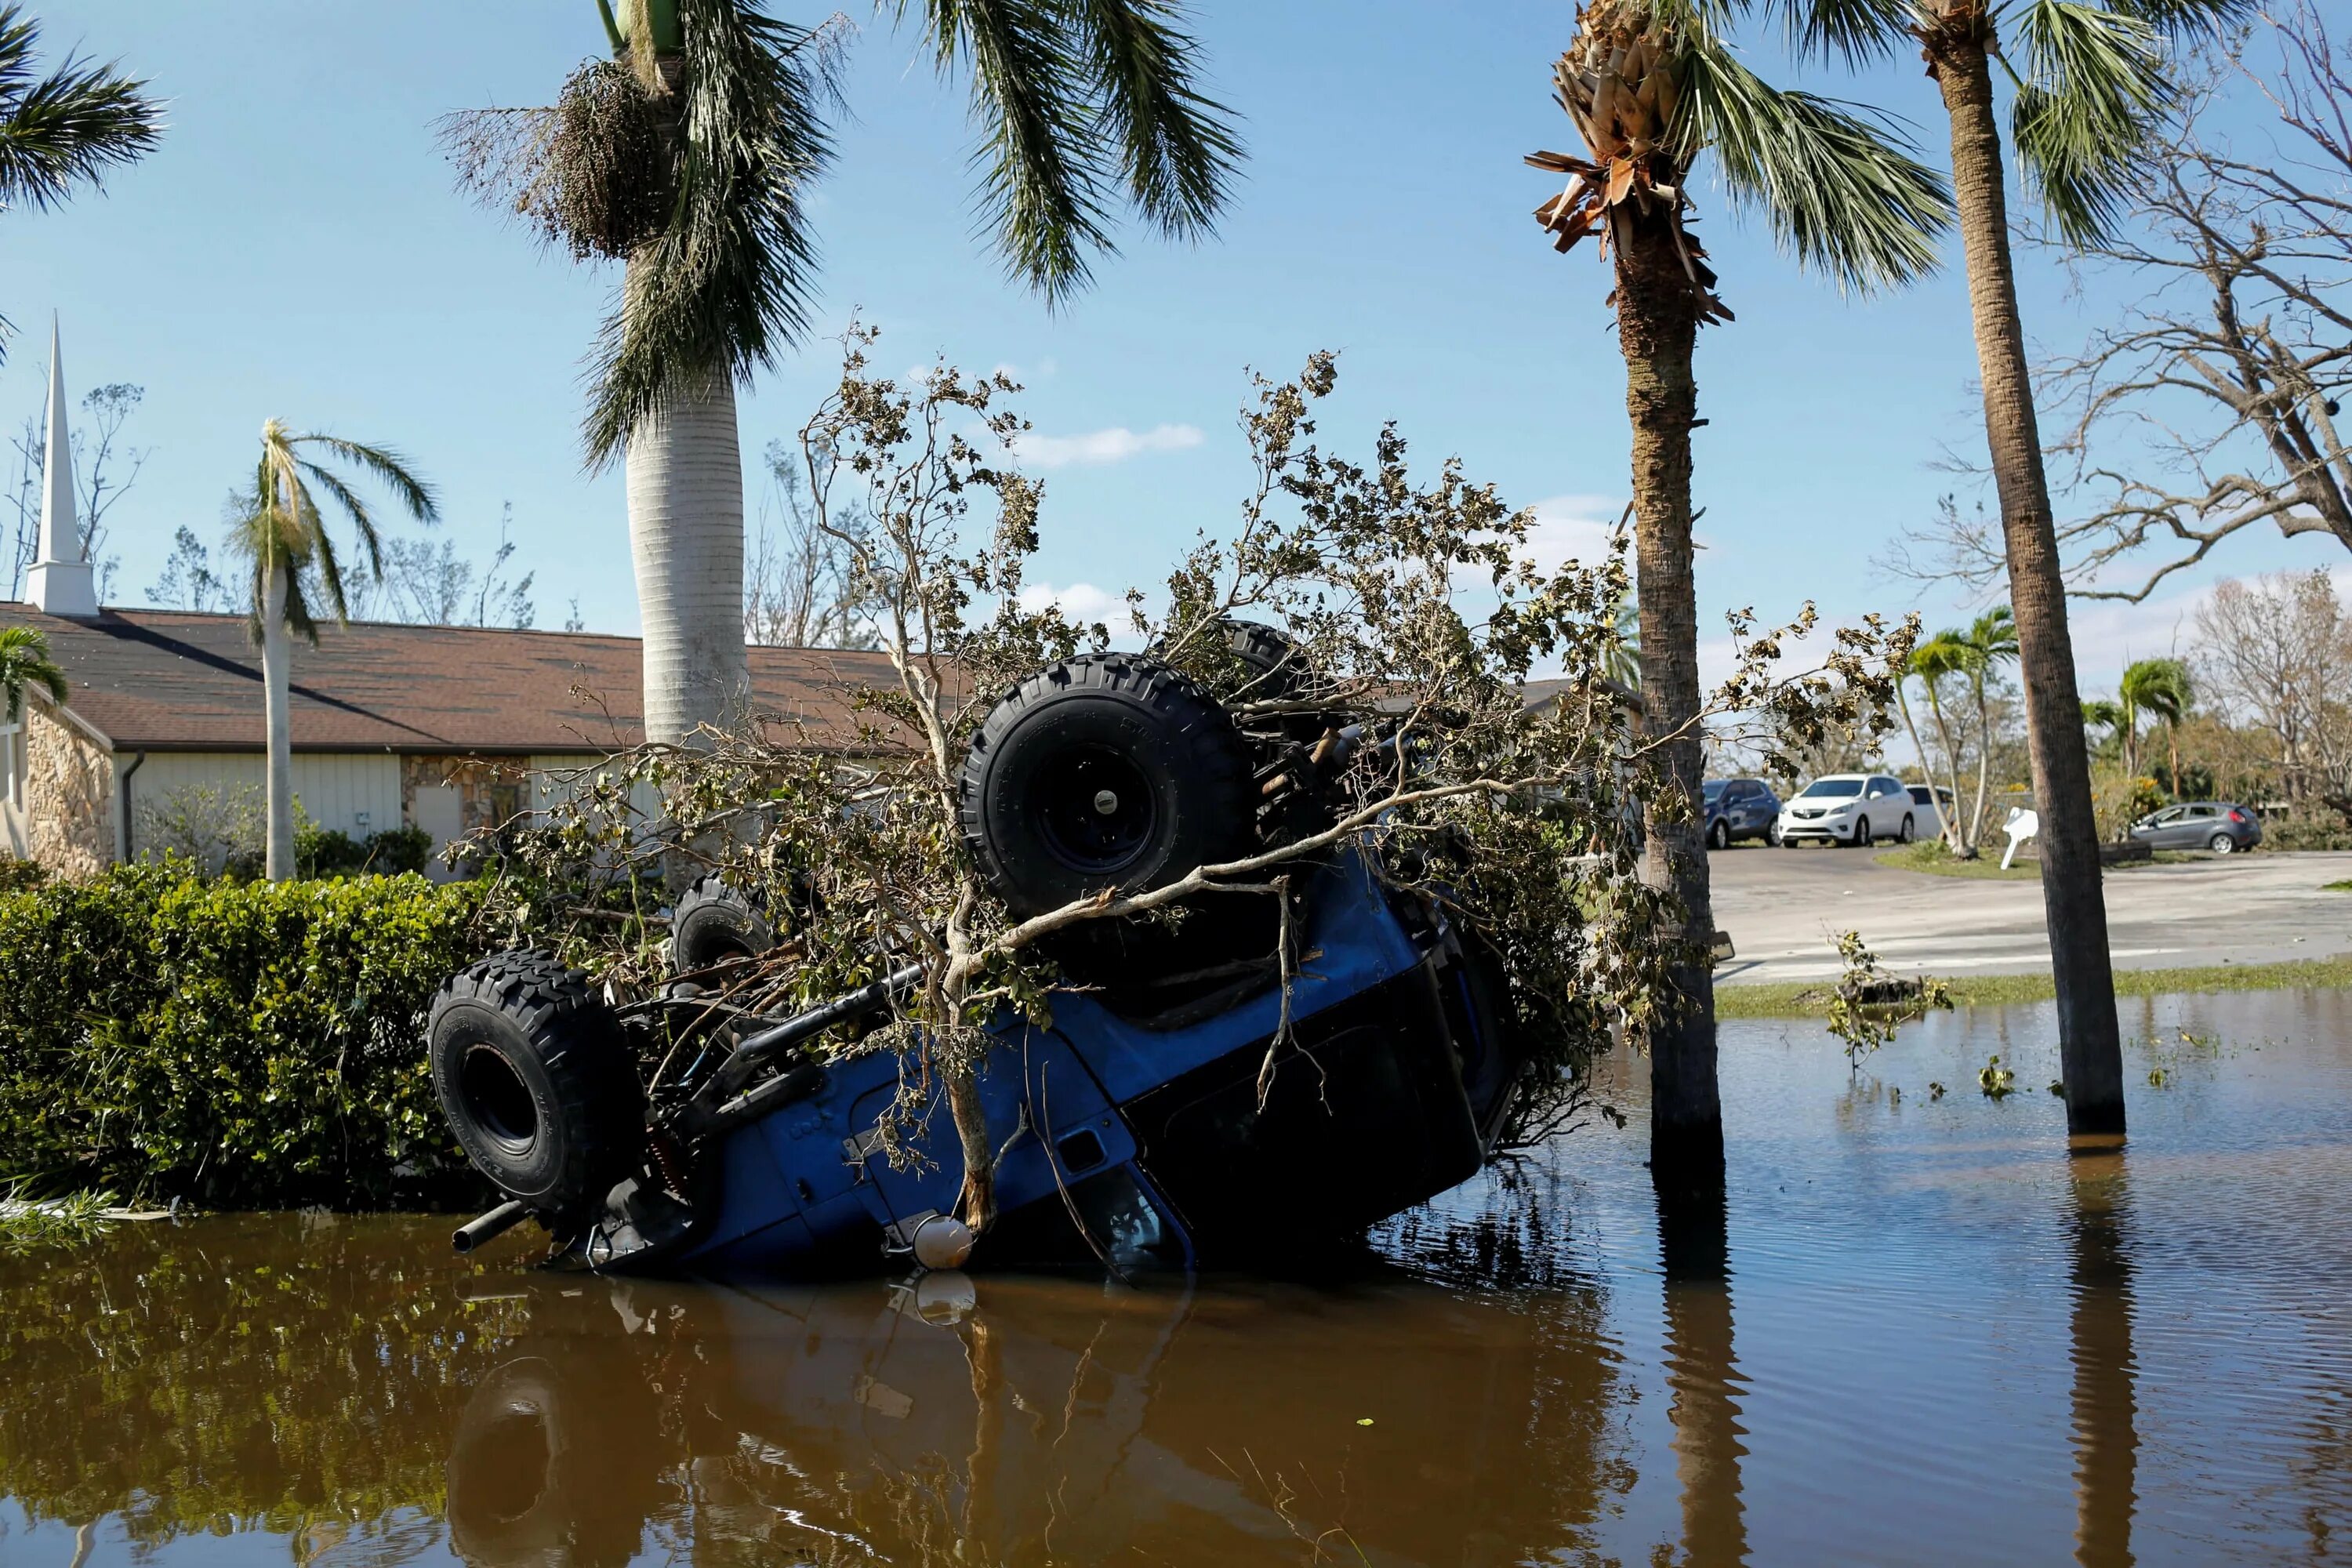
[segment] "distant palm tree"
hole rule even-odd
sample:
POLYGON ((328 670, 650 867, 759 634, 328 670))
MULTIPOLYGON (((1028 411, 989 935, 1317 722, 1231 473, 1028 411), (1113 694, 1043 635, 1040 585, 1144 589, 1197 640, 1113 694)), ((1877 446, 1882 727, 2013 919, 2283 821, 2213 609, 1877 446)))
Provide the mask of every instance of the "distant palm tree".
POLYGON ((1990 678, 2000 664, 2017 661, 2020 646, 2012 611, 2003 605, 1979 616, 1958 637, 1969 657, 1964 669, 1970 684, 1979 726, 1979 775, 1968 837, 1972 848, 1981 841, 1992 743, 1988 699, 1990 678))
POLYGON ((51 659, 47 636, 38 629, 20 625, 0 628, 0 701, 5 701, 5 721, 13 724, 22 720, 24 693, 35 686, 46 690, 52 701, 62 705, 68 699, 68 688, 64 669, 51 659))
MULTIPOLYGON (((1775 89, 1754 75, 1720 28, 1751 0, 1588 0, 1553 70, 1556 98, 1582 146, 1577 153, 1537 152, 1525 161, 1566 181, 1534 215, 1562 252, 1590 237, 1609 263, 1631 426, 1643 725, 1664 740, 1664 763, 1689 802, 1689 810, 1652 814, 1645 840, 1652 879, 1679 895, 1688 952, 1704 955, 1714 934, 1700 788, 1704 765, 1692 538, 1692 431, 1699 421, 1694 364, 1698 327, 1731 320, 1703 247, 1687 226, 1691 182, 1706 153, 1735 201, 1762 216, 1801 263, 1858 290, 1901 285, 1930 272, 1951 205, 1944 183, 1871 122, 1812 94, 1775 89)), ((1662 1173, 1688 1148, 1694 1172, 1721 1170, 1711 978, 1703 957, 1679 966, 1673 979, 1683 1002, 1651 1030, 1654 1167, 1662 1173)))
POLYGON ((2166 726, 2171 794, 2176 802, 2181 798, 2177 741, 2178 727, 2193 701, 2193 688, 2186 664, 2176 658, 2137 660, 2126 668, 2118 689, 2124 716, 2128 773, 2135 778, 2140 776, 2137 750, 2138 717, 2143 713, 2162 721, 2166 726))
MULTIPOLYGON (((1921 53, 1949 121, 1952 175, 1967 269, 1990 464, 1998 492, 2021 661, 2070 1133, 2121 1131, 2125 1126, 2121 1051, 2088 760, 2079 740, 2080 705, 2060 558, 2013 269, 2008 185, 1995 108, 1994 60, 2012 88, 2010 119, 2020 169, 2066 240, 2081 247, 2095 241, 2116 218, 2133 161, 2147 149, 2171 90, 2165 71, 2172 46, 2221 37, 2259 0, 1779 0, 1801 55, 1836 55, 1857 66, 1921 53)), ((1654 0, 1695 7, 1722 0, 1654 0)))
POLYGON ((2121 703, 2102 699, 2084 700, 2082 706, 2084 722, 2086 732, 2094 727, 2107 731, 2107 737, 2095 751, 2111 745, 2119 748, 2125 723, 2125 713, 2121 703))
MULTIPOLYGON (((737 381, 771 365, 805 332, 818 259, 806 193, 830 162, 841 26, 805 28, 772 17, 757 0, 597 0, 613 59, 583 66, 554 109, 459 114, 444 124, 468 183, 495 205, 521 212, 577 255, 624 258, 625 279, 593 353, 585 444, 593 465, 623 457, 644 644, 646 732, 672 743, 740 718, 748 679, 742 625, 743 500, 735 397, 737 381)), ((987 222, 1013 274, 1055 302, 1087 283, 1091 256, 1111 252, 1113 214, 1124 205, 1171 237, 1203 235, 1226 193, 1240 151, 1225 111, 1196 88, 1197 50, 1172 0, 898 1, 883 8, 913 26, 941 71, 969 68, 987 222)))
POLYGON ((425 523, 438 521, 437 504, 431 489, 391 450, 320 434, 296 434, 274 417, 265 423, 260 460, 232 540, 252 564, 251 632, 262 647, 268 747, 266 873, 271 880, 284 880, 295 873, 289 716, 290 632, 317 643, 317 628, 308 596, 312 584, 338 621, 348 618, 341 565, 310 487, 325 491, 351 519, 373 575, 382 576, 381 543, 370 510, 346 479, 304 453, 310 448, 356 467, 378 480, 410 515, 425 523))
MULTIPOLYGON (((35 75, 39 26, 17 4, 0 5, 0 212, 26 205, 41 211, 63 203, 78 184, 100 184, 110 167, 132 162, 154 146, 162 125, 162 105, 143 93, 146 82, 72 56, 44 76, 35 75)), ((7 321, 0 317, 0 360, 5 360, 7 321)))
POLYGON ((1617 601, 1612 616, 1610 640, 1602 654, 1603 674, 1631 691, 1639 692, 1642 681, 1642 659, 1640 645, 1640 612, 1637 599, 1630 594, 1617 601))
POLYGON ((1957 809, 1960 791, 1959 754, 1941 706, 1942 681, 1951 677, 1966 675, 1972 657, 1961 634, 1947 629, 1915 645, 1910 657, 1909 673, 1920 679, 1927 695, 1934 724, 1945 754, 1946 778, 1953 810, 1938 813, 1947 847, 1955 857, 1967 857, 1973 847, 1957 809))

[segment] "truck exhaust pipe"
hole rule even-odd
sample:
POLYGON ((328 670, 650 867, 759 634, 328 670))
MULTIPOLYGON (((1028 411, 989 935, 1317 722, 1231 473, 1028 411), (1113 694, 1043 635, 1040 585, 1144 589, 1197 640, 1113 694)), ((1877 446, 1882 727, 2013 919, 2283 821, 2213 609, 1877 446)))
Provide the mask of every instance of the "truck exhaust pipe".
POLYGON ((459 1254, 468 1253, 511 1228, 528 1216, 530 1211, 519 1201, 510 1200, 478 1216, 455 1231, 452 1237, 453 1249, 459 1254))

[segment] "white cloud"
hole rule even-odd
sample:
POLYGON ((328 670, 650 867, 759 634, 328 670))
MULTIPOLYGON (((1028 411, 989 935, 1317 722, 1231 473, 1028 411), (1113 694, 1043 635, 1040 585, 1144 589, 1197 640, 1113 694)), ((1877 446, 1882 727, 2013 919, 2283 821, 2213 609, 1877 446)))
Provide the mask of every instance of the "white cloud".
POLYGON ((1605 560, 1615 526, 1624 508, 1624 498, 1595 494, 1563 494, 1535 502, 1535 524, 1528 536, 1524 554, 1540 571, 1552 572, 1571 557, 1591 567, 1605 560))
MULTIPOLYGON (((2137 659, 2187 654, 2196 642, 2196 615, 2226 578, 2136 605, 2116 601, 2069 600, 2069 625, 2079 683, 2086 695, 2114 690, 2126 666, 2137 659)), ((2339 595, 2352 595, 2352 569, 2338 567, 2329 570, 2339 595)), ((2243 574, 2233 579, 2251 583, 2269 574, 2243 574)))
POLYGON ((1146 453, 1182 450, 1200 446, 1204 438, 1200 427, 1187 424, 1162 424, 1139 433, 1121 426, 1074 436, 1043 436, 1032 433, 1020 437, 1013 445, 1018 459, 1035 467, 1050 468, 1078 465, 1092 466, 1118 463, 1146 453))
POLYGON ((1018 598, 1023 609, 1034 612, 1050 604, 1057 604, 1067 617, 1080 625, 1099 622, 1110 626, 1116 634, 1129 626, 1127 603, 1123 595, 1086 583, 1077 583, 1057 589, 1046 584, 1025 584, 1018 598))

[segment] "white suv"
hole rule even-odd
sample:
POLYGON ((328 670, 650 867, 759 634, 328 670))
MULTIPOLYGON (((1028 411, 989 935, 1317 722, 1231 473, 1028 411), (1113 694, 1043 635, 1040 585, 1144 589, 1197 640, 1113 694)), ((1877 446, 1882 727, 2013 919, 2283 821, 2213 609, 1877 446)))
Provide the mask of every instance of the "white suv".
POLYGON ((1779 819, 1780 843, 1787 847, 1811 839, 1865 847, 1881 838, 1907 843, 1916 837, 1918 810, 1907 790, 1891 775, 1843 773, 1818 778, 1785 804, 1779 819))

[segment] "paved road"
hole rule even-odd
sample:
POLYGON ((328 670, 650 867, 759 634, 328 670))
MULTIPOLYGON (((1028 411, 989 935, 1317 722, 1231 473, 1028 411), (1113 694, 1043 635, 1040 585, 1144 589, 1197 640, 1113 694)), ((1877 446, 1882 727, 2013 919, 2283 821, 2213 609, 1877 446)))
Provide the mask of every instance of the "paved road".
MULTIPOLYGON (((1856 929, 1890 970, 1950 976, 2048 970, 2049 962, 2042 896, 2038 880, 1985 880, 1931 876, 1877 865, 1873 853, 1808 847, 1792 850, 1738 846, 1710 857, 1717 925, 1733 937, 1738 955, 1715 971, 1719 985, 1832 978, 1842 971, 1833 945, 1838 932, 1856 929)), ((2113 960, 2117 968, 2189 966, 2319 957, 2352 952, 2352 893, 2322 891, 2322 884, 2352 878, 2352 853, 2255 854, 2109 870, 2105 881, 2113 960)))

